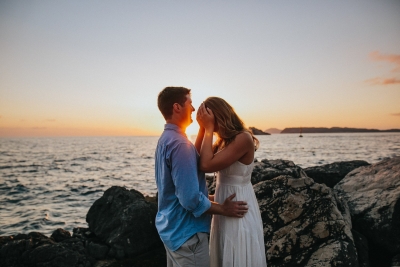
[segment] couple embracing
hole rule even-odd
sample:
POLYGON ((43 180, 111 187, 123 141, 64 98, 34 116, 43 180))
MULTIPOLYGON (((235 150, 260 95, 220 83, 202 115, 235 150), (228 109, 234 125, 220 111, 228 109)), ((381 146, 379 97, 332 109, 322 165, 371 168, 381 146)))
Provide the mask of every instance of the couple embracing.
POLYGON ((245 126, 232 107, 223 99, 216 97, 209 97, 198 108, 196 118, 200 128, 194 145, 186 138, 185 130, 192 122, 191 116, 195 109, 192 104, 190 89, 182 87, 167 87, 158 94, 158 107, 166 121, 164 130, 158 142, 155 154, 155 174, 158 191, 158 212, 156 218, 156 227, 166 250, 168 267, 194 266, 231 267, 266 267, 262 222, 259 209, 250 180, 253 167, 255 149, 258 147, 258 140, 245 126), (215 195, 208 195, 205 173, 217 172, 215 195), (213 145, 213 133, 218 139, 213 145))

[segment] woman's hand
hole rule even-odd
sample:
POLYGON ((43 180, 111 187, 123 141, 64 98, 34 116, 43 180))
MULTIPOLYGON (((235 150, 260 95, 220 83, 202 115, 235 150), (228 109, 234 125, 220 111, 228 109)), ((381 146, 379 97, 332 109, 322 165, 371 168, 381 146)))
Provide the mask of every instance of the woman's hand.
POLYGON ((215 118, 213 113, 211 109, 207 108, 203 102, 198 109, 197 113, 196 118, 197 121, 200 126, 201 127, 207 130, 212 131, 214 130, 215 118))

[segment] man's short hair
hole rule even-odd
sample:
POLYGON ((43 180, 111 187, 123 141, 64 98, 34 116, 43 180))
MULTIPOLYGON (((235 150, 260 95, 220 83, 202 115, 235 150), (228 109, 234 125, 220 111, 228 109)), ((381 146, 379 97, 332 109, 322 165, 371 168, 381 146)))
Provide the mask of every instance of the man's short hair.
POLYGON ((173 113, 173 105, 176 103, 181 104, 179 105, 184 106, 186 101, 186 96, 191 93, 190 92, 191 90, 184 87, 165 87, 158 95, 158 107, 165 119, 170 119, 173 113))

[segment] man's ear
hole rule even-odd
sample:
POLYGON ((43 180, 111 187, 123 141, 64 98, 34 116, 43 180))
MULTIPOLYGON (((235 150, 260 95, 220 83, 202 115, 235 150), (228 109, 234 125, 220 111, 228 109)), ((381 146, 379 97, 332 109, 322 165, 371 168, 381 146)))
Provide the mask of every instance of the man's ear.
POLYGON ((173 110, 178 113, 180 112, 181 108, 181 107, 178 103, 174 103, 173 106, 173 110))

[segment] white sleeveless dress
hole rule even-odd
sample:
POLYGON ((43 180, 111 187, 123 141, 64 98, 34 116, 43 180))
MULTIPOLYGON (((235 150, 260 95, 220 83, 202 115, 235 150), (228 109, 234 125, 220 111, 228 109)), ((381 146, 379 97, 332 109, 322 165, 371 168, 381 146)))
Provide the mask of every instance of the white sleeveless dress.
POLYGON ((251 182, 251 174, 255 163, 246 165, 238 161, 225 169, 218 172, 217 175, 215 195, 215 201, 219 203, 223 203, 225 199, 234 193, 236 193, 234 200, 246 201, 248 204, 248 211, 243 218, 234 218, 217 215, 213 215, 210 237, 210 267, 263 267, 267 266, 265 252, 262 221, 259 208, 251 182))

